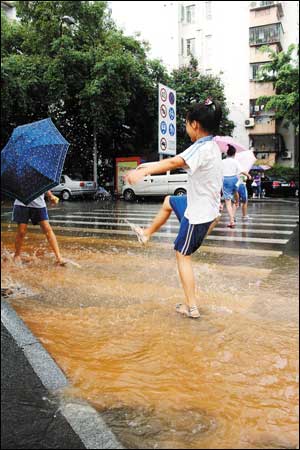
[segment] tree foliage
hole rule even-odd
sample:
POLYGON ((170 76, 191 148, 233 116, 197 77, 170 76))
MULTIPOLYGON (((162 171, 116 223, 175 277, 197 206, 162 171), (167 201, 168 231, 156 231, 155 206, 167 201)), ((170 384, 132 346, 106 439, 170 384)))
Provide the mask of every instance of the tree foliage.
POLYGON ((231 135, 234 128, 234 123, 228 119, 229 110, 226 105, 226 101, 224 91, 224 87, 219 77, 201 74, 198 70, 198 65, 196 60, 192 58, 189 66, 182 67, 177 70, 173 71, 170 82, 172 86, 176 91, 177 107, 177 147, 182 150, 190 143, 185 131, 185 120, 188 109, 193 102, 204 102, 209 96, 220 102, 222 109, 222 119, 220 127, 220 135, 231 135))
POLYGON ((2 104, 1 109, 2 123, 1 146, 3 147, 16 126, 50 116, 66 138, 71 144, 64 169, 70 173, 76 171, 87 177, 92 176, 93 146, 94 130, 97 134, 99 161, 110 160, 117 156, 148 155, 157 151, 158 105, 158 83, 168 84, 176 89, 178 94, 178 108, 179 151, 183 150, 185 133, 183 126, 187 106, 193 101, 202 100, 211 95, 220 100, 224 108, 225 118, 222 124, 222 131, 230 133, 234 125, 226 119, 228 112, 226 108, 223 87, 219 79, 199 74, 196 65, 175 71, 170 77, 161 62, 147 58, 148 44, 130 36, 125 36, 112 21, 106 2, 102 1, 15 1, 19 21, 11 22, 1 13, 2 30, 1 35, 2 44, 1 73, 2 104), (74 23, 65 23, 70 16, 74 23))
POLYGON ((299 51, 299 46, 291 44, 286 52, 284 51, 277 53, 268 47, 262 47, 262 52, 267 52, 272 59, 269 63, 264 64, 260 70, 259 82, 272 82, 275 90, 275 95, 269 96, 262 96, 257 101, 258 104, 264 104, 267 111, 271 110, 274 111, 277 119, 283 119, 287 127, 291 122, 295 127, 297 135, 299 132, 299 51))

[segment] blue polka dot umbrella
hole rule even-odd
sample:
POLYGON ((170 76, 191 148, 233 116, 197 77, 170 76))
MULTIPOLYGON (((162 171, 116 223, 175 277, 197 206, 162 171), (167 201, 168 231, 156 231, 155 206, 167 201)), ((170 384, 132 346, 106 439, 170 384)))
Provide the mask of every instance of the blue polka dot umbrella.
POLYGON ((8 142, 1 153, 1 191, 5 194, 14 199, 16 198, 25 204, 27 204, 53 187, 59 184, 64 163, 69 144, 57 129, 50 118, 17 127, 13 132, 8 142))

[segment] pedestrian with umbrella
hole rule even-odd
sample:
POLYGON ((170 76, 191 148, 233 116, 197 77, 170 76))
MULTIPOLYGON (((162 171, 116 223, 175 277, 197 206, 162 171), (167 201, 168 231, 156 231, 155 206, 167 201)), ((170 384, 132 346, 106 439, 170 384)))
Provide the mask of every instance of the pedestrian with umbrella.
POLYGON ((13 132, 7 144, 1 153, 1 188, 2 192, 14 199, 13 220, 18 224, 18 228, 15 241, 15 251, 14 258, 15 262, 21 262, 21 252, 29 220, 35 225, 39 224, 46 236, 51 248, 55 255, 57 264, 62 266, 66 264, 61 256, 56 237, 49 222, 48 212, 44 197, 45 192, 53 205, 59 201, 51 192, 51 188, 59 184, 62 170, 69 144, 55 127, 51 119, 45 119, 33 123, 17 127, 13 132))
POLYGON ((223 183, 223 194, 225 201, 226 206, 230 219, 230 223, 226 226, 230 228, 235 228, 235 215, 236 209, 239 203, 239 196, 238 192, 239 188, 239 178, 241 174, 247 178, 251 176, 245 171, 243 171, 242 167, 239 162, 235 159, 236 149, 233 145, 229 144, 227 152, 227 158, 222 161, 223 165, 223 174, 224 178, 223 183), (232 202, 234 202, 234 207, 232 206, 232 202))

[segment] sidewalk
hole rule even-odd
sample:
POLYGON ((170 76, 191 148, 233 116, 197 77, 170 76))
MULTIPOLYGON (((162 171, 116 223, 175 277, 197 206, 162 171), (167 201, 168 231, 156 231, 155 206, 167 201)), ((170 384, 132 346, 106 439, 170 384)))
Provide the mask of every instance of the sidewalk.
POLYGON ((109 448, 114 449, 123 448, 118 442, 113 434, 108 428, 98 413, 90 406, 84 402, 75 402, 63 400, 56 394, 62 389, 68 385, 68 381, 47 352, 32 334, 7 302, 1 297, 1 449, 80 449, 91 448, 104 449, 109 448))
POLYGON ((249 197, 248 201, 251 202, 256 203, 254 202, 261 203, 265 202, 270 203, 282 203, 280 202, 287 203, 285 202, 292 203, 297 203, 299 202, 299 198, 297 197, 285 197, 287 198, 281 197, 277 197, 279 198, 273 197, 255 198, 249 197))

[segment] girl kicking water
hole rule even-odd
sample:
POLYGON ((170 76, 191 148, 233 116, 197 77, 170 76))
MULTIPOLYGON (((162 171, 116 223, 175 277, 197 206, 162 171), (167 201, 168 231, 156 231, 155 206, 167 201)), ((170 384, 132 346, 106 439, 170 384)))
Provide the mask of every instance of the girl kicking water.
POLYGON ((176 312, 192 318, 199 318, 200 316, 196 300, 195 280, 192 267, 191 256, 201 245, 205 236, 212 228, 219 217, 220 193, 222 187, 223 177, 221 154, 218 146, 213 139, 213 135, 217 133, 222 116, 220 104, 208 98, 204 103, 193 105, 188 112, 186 119, 186 131, 193 143, 187 150, 174 157, 150 164, 139 166, 137 170, 129 171, 124 179, 130 184, 135 184, 148 175, 163 173, 167 171, 182 167, 188 171, 188 178, 187 197, 167 196, 159 212, 149 227, 144 229, 138 227, 134 227, 140 242, 144 244, 148 242, 152 235, 163 226, 174 211, 180 223, 180 229, 174 244, 179 275, 185 295, 185 302, 176 306, 176 312))

